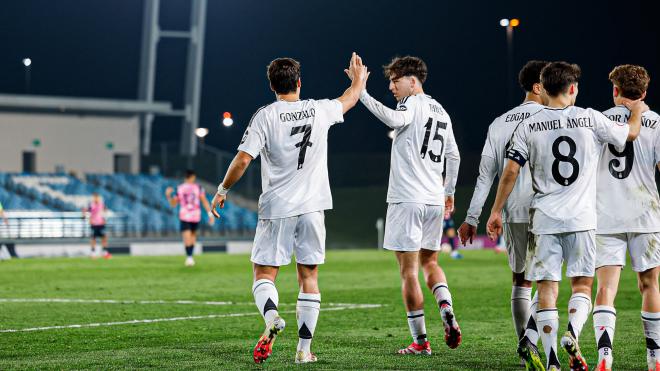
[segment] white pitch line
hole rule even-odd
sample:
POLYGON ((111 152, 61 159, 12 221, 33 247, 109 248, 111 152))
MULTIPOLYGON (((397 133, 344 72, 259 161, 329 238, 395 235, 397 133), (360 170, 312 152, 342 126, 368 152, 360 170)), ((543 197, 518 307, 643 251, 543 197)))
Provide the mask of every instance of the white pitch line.
POLYGON ((181 300, 172 301, 162 300, 123 300, 101 299, 79 299, 57 298, 0 298, 0 303, 73 303, 96 304, 162 304, 199 305, 244 305, 248 303, 240 303, 228 301, 203 301, 181 300))
MULTIPOLYGON (((80 324, 41 327, 18 329, 1 329, 0 333, 30 332, 60 329, 89 328, 136 324, 180 321, 234 317, 251 316, 259 313, 241 313, 219 314, 179 317, 136 320, 100 323, 80 324)), ((355 309, 370 309, 383 307, 379 304, 353 304, 346 306, 335 306, 328 308, 321 308, 321 311, 337 311, 355 309)), ((295 310, 289 310, 287 311, 282 311, 279 313, 295 313, 295 310)))

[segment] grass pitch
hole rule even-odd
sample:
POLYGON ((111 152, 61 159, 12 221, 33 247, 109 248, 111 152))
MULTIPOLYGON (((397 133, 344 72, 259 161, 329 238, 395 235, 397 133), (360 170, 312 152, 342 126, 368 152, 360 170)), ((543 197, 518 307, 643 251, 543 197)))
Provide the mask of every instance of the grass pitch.
MULTIPOLYGON (((397 266, 392 252, 363 251, 330 251, 319 275, 324 309, 336 308, 321 312, 312 349, 320 360, 315 364, 296 366, 293 362, 297 338, 295 307, 297 291, 294 266, 283 267, 277 282, 280 295, 280 309, 288 325, 275 344, 274 353, 261 367, 252 362, 252 349, 264 326, 251 297, 251 268, 248 257, 211 254, 198 257, 195 268, 184 268, 183 257, 116 257, 109 261, 81 259, 37 259, 15 260, 0 263, 0 330, 36 329, 28 332, 0 332, 0 369, 99 369, 122 368, 195 369, 376 369, 521 370, 515 352, 516 341, 510 314, 510 276, 505 255, 496 255, 490 251, 467 251, 463 260, 454 261, 443 255, 440 261, 447 274, 457 317, 463 333, 463 344, 454 351, 444 345, 442 326, 433 297, 425 289, 427 328, 434 354, 429 357, 394 355, 395 351, 411 342, 401 298, 397 266), (344 304, 379 304, 377 308, 353 308, 344 304), (67 299, 60 302, 34 299, 67 299)), ((627 268, 623 273, 617 302, 618 320, 614 346, 615 370, 645 370, 645 348, 639 312, 641 302, 634 274, 627 268)), ((592 368, 597 358, 591 318, 581 336, 581 347, 592 368)), ((568 283, 563 281, 560 295, 560 328, 566 328, 568 283)), ((561 354, 562 364, 567 367, 566 358, 561 354)))

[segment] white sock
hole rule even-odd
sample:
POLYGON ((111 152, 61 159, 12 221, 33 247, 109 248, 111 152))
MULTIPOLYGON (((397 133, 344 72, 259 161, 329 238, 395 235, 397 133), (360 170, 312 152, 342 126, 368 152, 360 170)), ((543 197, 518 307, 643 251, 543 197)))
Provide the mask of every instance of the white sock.
POLYGON ((531 296, 532 289, 527 287, 513 286, 511 294, 511 310, 514 327, 518 339, 524 335, 525 329, 529 316, 531 296))
POLYGON ((274 283, 267 279, 261 279, 254 282, 252 290, 255 302, 260 313, 263 317, 266 324, 270 323, 278 314, 277 308, 279 301, 278 293, 274 283))
POLYGON ((576 340, 578 340, 583 327, 586 322, 590 312, 591 312, 591 298, 587 295, 580 293, 575 293, 570 297, 568 304, 568 329, 573 335, 576 340))
POLYGON ((550 365, 554 365, 560 368, 559 361, 557 357, 557 333, 559 325, 559 318, 557 308, 552 308, 550 309, 541 309, 537 311, 537 324, 542 342, 547 361, 546 369, 549 369, 550 365))
POLYGON ((452 306, 452 298, 448 288, 447 284, 443 282, 435 284, 432 288, 432 292, 436 299, 439 308, 445 304, 452 306))
POLYGON ((299 343, 298 344, 297 350, 309 353, 310 351, 311 344, 318 318, 321 304, 321 297, 320 293, 318 294, 305 293, 299 292, 296 310, 296 315, 298 326, 299 343))
POLYGON ((538 301, 538 290, 533 297, 529 309, 529 315, 528 320, 525 331, 524 336, 527 337, 532 344, 537 345, 539 337, 539 335, 536 320, 538 301))
POLYGON ((422 308, 421 310, 411 311, 407 312, 407 319, 410 331, 414 342, 420 345, 424 345, 427 339, 425 324, 424 310, 422 308))
POLYGON ((647 358, 647 362, 649 370, 655 370, 660 354, 660 312, 646 312, 642 311, 641 314, 645 338, 646 336, 647 358))
POLYGON ((616 311, 614 307, 602 305, 598 305, 594 307, 593 314, 593 323, 599 356, 598 365, 602 360, 606 360, 606 368, 611 368, 613 360, 612 349, 615 329, 616 317, 616 311))

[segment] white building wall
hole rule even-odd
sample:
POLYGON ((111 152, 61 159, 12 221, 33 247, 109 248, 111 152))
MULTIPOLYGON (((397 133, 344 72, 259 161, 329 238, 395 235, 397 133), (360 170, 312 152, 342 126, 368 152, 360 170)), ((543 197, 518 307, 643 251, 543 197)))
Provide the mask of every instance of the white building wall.
POLYGON ((62 166, 66 172, 74 171, 81 173, 112 173, 114 169, 114 154, 126 154, 131 156, 131 173, 139 172, 139 121, 137 116, 127 117, 116 117, 64 114, 19 113, 0 112, 0 172, 22 172, 22 151, 34 151, 36 155, 36 172, 50 173, 55 171, 58 166, 62 166), (107 143, 113 143, 113 149, 107 148, 107 143), (41 141, 39 146, 34 145, 35 140, 41 141))

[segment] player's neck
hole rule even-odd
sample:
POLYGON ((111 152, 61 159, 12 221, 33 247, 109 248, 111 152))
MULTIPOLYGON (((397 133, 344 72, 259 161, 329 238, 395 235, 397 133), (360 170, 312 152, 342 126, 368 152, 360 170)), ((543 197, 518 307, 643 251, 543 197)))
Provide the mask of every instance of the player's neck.
POLYGON ((556 97, 550 97, 547 106, 551 108, 564 108, 569 106, 572 104, 569 98, 565 96, 561 95, 560 95, 556 97))
POLYGON ((529 93, 526 93, 523 103, 530 102, 535 102, 539 104, 543 104, 542 100, 540 96, 531 92, 527 92, 529 93))
POLYGON ((616 97, 614 97, 614 104, 618 106, 623 106, 624 104, 624 98, 620 96, 616 97))
POLYGON ((278 100, 289 102, 295 102, 299 100, 300 100, 300 95, 297 91, 296 93, 282 94, 276 94, 277 101, 278 100))

